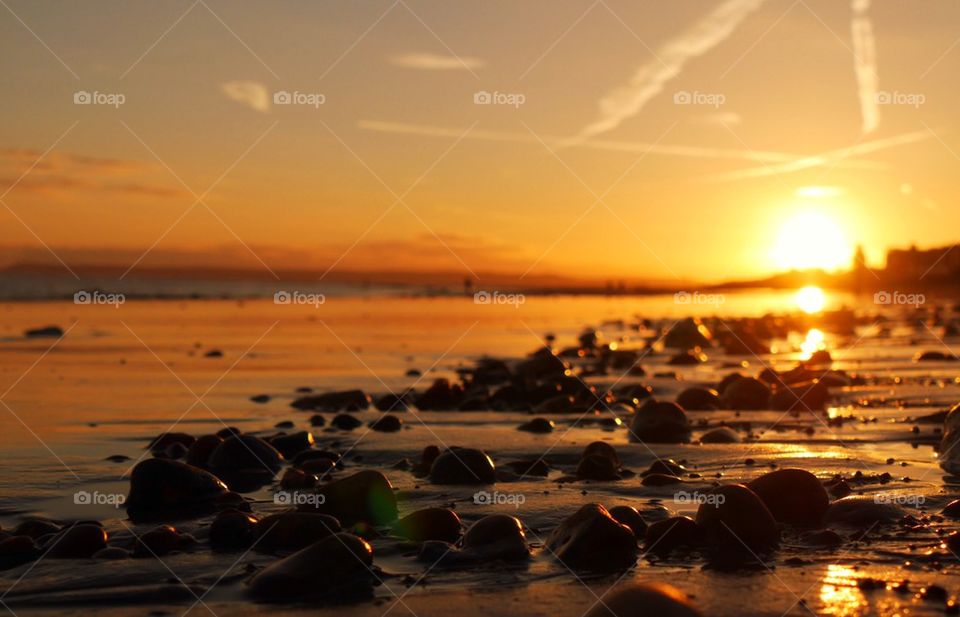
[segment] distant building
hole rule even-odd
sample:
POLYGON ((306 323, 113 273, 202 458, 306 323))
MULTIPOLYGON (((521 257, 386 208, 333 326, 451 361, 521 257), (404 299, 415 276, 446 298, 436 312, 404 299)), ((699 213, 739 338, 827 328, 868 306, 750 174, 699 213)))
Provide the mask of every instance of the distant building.
POLYGON ((953 246, 924 250, 920 250, 915 246, 905 250, 899 249, 892 249, 888 251, 887 256, 886 273, 900 279, 944 279, 960 277, 960 246, 953 246))

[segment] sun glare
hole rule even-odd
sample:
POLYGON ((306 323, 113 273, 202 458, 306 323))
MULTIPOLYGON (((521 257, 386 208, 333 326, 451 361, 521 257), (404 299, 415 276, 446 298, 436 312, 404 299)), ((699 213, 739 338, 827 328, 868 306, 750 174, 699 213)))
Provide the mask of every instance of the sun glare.
POLYGON ((774 244, 771 256, 777 267, 784 270, 800 270, 813 269, 834 270, 848 265, 852 257, 853 250, 843 231, 834 218, 822 212, 812 210, 798 213, 786 221, 781 228, 774 244))
POLYGON ((821 312, 825 306, 826 302, 826 296, 821 288, 814 286, 807 286, 798 290, 795 296, 795 301, 798 307, 806 313, 811 314, 821 312))

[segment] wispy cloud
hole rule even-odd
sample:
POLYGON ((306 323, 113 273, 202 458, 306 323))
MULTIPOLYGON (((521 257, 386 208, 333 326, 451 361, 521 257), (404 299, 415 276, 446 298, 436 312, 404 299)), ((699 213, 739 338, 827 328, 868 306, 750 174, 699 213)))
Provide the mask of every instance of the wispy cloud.
MULTIPOLYGON (((795 162, 805 157, 796 154, 761 150, 716 148, 710 147, 613 141, 593 139, 571 145, 579 147, 608 151, 642 153, 670 156, 715 159, 743 160, 768 164, 775 163, 785 164, 795 162)), ((528 132, 520 133, 474 129, 463 138, 464 129, 371 120, 361 120, 358 124, 361 129, 390 133, 411 134, 440 138, 462 138, 472 140, 535 144, 542 147, 541 141, 549 146, 558 148, 564 145, 570 145, 566 137, 543 135, 538 137, 528 132)), ((876 164, 859 161, 840 161, 838 166, 849 168, 875 168, 876 164)))
POLYGON ((656 58, 638 69, 628 82, 604 96, 599 103, 600 113, 597 119, 582 129, 578 136, 569 142, 581 141, 607 132, 616 128, 625 120, 638 114, 648 102, 662 92, 666 84, 680 75, 688 62, 704 54, 728 38, 742 21, 763 4, 766 0, 726 0, 680 35, 669 40, 655 52, 656 58))
POLYGON ((230 99, 261 113, 269 113, 271 106, 271 96, 266 86, 259 82, 251 81, 232 81, 222 84, 221 88, 224 94, 230 99))
POLYGON ((880 123, 880 110, 877 98, 879 81, 877 69, 876 54, 876 45, 872 22, 868 15, 872 0, 852 0, 852 8, 853 14, 851 25, 854 59, 854 65, 862 116, 862 132, 865 136, 878 128, 880 123))
POLYGON ((471 70, 484 67, 486 63, 477 58, 441 55, 428 53, 413 52, 388 57, 389 62, 396 66, 415 69, 440 71, 447 70, 471 70))
MULTIPOLYGON (((920 142, 931 138, 933 134, 927 130, 921 130, 872 141, 859 143, 855 145, 838 149, 814 156, 800 157, 788 163, 769 165, 723 173, 709 175, 703 180, 725 182, 770 176, 780 174, 794 172, 816 167, 829 166, 840 167, 848 158, 864 155, 899 146, 920 142)), ((880 163, 872 163, 872 167, 887 168, 880 163)), ((871 163, 865 160, 861 163, 871 163)))

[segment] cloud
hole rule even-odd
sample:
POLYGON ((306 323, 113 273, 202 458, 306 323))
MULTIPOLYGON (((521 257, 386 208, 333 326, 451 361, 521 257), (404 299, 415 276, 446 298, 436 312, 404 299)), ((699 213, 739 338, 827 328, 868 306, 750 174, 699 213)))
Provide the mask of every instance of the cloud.
POLYGON ((447 56, 428 53, 421 53, 413 52, 391 56, 388 60, 392 65, 408 68, 424 70, 471 70, 484 67, 486 63, 476 58, 453 56, 447 56))
POLYGON ((222 84, 221 88, 223 92, 229 99, 247 106, 256 111, 263 113, 269 113, 271 108, 271 96, 266 87, 261 82, 247 81, 232 81, 222 84))
POLYGON ((876 46, 872 22, 867 14, 872 0, 852 0, 852 6, 853 16, 851 22, 851 29, 853 45, 854 66, 862 117, 862 123, 861 130, 864 135, 871 133, 879 127, 880 121, 880 107, 877 99, 879 78, 877 73, 876 46))
POLYGON ((728 38, 743 20, 762 5, 765 0, 727 0, 680 35, 669 40, 656 51, 656 58, 638 69, 627 83, 609 93, 599 101, 600 113, 596 120, 582 129, 577 137, 572 138, 571 142, 588 139, 615 129, 625 120, 638 114, 650 100, 662 92, 666 84, 680 75, 688 62, 704 54, 728 38))
MULTIPOLYGON (((465 129, 369 120, 361 120, 358 124, 362 129, 382 132, 420 135, 429 137, 486 141, 532 144, 542 148, 541 141, 552 148, 559 148, 566 145, 610 151, 655 154, 667 156, 731 160, 744 160, 762 163, 776 163, 785 164, 795 162, 805 157, 797 154, 749 149, 731 149, 681 145, 655 144, 643 142, 626 142, 606 140, 590 140, 572 144, 567 143, 569 138, 545 135, 539 137, 530 133, 518 133, 473 129, 464 136, 465 129)), ((875 168, 876 164, 864 161, 840 161, 837 166, 847 168, 875 168)))
MULTIPOLYGON (((726 182, 774 175, 799 171, 815 167, 828 166, 838 167, 851 157, 864 155, 902 145, 920 142, 931 138, 934 134, 926 129, 861 143, 816 155, 804 157, 799 157, 792 161, 787 163, 744 169, 707 176, 704 180, 726 182)), ((873 163, 875 167, 881 164, 873 163)))

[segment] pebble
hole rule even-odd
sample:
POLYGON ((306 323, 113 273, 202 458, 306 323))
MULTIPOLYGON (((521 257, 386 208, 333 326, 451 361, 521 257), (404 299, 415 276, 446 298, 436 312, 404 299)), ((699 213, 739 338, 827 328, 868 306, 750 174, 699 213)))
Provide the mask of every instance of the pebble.
POLYGON ((189 548, 197 543, 196 539, 189 534, 183 533, 169 525, 161 525, 141 535, 137 538, 133 547, 133 557, 158 557, 189 548))
POLYGON ((392 530, 394 534, 413 542, 421 542, 433 540, 455 543, 461 536, 461 521, 458 515, 451 509, 434 507, 415 511, 393 523, 392 530))
POLYGON ((351 415, 345 414, 339 414, 331 420, 330 425, 335 428, 347 431, 351 431, 357 428, 363 424, 360 420, 351 415))
POLYGON ((277 552, 297 551, 342 530, 340 524, 336 518, 328 515, 311 512, 284 512, 267 516, 255 523, 252 533, 253 543, 258 551, 277 552))
POLYGON ((548 538, 545 545, 548 551, 570 568, 594 571, 612 571, 625 569, 635 563, 637 552, 637 539, 631 528, 615 520, 603 506, 596 503, 583 505, 578 511, 561 522, 548 538))
POLYGON ((685 410, 713 410, 720 408, 720 402, 718 392, 711 389, 700 387, 690 387, 679 393, 676 399, 676 403, 685 410))
POLYGON ((739 556, 742 552, 755 553, 770 550, 779 544, 780 535, 775 519, 761 499, 742 483, 715 488, 705 495, 707 499, 698 507, 696 522, 703 531, 706 542, 721 552, 722 556, 739 556))
POLYGON ((415 406, 412 394, 408 392, 401 395, 390 393, 379 398, 374 404, 377 410, 384 412, 391 412, 395 413, 408 411, 410 409, 415 409, 415 406))
POLYGON ((217 477, 203 470, 184 463, 163 459, 148 459, 137 464, 133 469, 130 476, 130 491, 124 503, 129 513, 139 512, 146 517, 160 514, 164 511, 188 508, 199 505, 205 505, 227 493, 227 486, 217 477))
POLYGON ((386 414, 369 423, 370 430, 381 432, 397 432, 401 430, 402 426, 402 422, 400 418, 391 414, 386 414))
POLYGON ((81 559, 90 558, 98 551, 106 547, 108 536, 107 532, 100 525, 85 523, 73 525, 64 529, 50 539, 46 546, 47 556, 54 558, 70 558, 81 559))
POLYGON ((873 496, 863 495, 852 495, 835 501, 829 505, 823 518, 825 523, 858 526, 870 526, 876 524, 886 524, 893 523, 905 516, 906 512, 903 508, 893 503, 877 502, 873 496))
POLYGON ((695 608, 686 595, 674 587, 661 582, 643 583, 632 582, 618 586, 597 603, 586 613, 585 617, 702 617, 702 613, 695 608))
POLYGON ((630 430, 630 440, 652 443, 684 443, 690 440, 690 427, 685 413, 676 403, 659 401, 650 398, 638 409, 632 420, 630 430))
POLYGON ((361 390, 347 390, 349 391, 330 392, 317 395, 312 395, 300 397, 291 402, 290 406, 301 410, 310 411, 314 410, 331 412, 348 411, 360 411, 368 409, 370 404, 370 397, 361 390))
POLYGON ((810 527, 819 525, 829 505, 829 497, 822 483, 811 473, 802 469, 792 468, 785 468, 770 472, 751 481, 747 485, 764 503, 777 521, 797 526, 810 527))
POLYGON ((198 438, 189 448, 185 456, 186 463, 201 468, 206 468, 211 454, 224 440, 218 435, 205 435, 198 438))
POLYGON ((299 432, 287 435, 280 435, 270 438, 268 443, 281 453, 284 458, 292 458, 304 451, 311 449, 315 442, 313 434, 308 431, 299 431, 299 432))
POLYGON ((508 561, 525 560, 529 558, 529 550, 521 522, 516 517, 504 514, 492 514, 479 519, 468 528, 461 541, 462 548, 469 556, 485 560, 501 560, 508 561))
POLYGON ((208 464, 211 469, 219 473, 242 474, 267 474, 271 476, 280 468, 284 460, 283 455, 266 441, 255 436, 245 434, 232 436, 226 439, 215 448, 209 457, 208 464))
POLYGON ((376 470, 363 470, 341 479, 322 485, 316 491, 324 496, 323 503, 301 505, 299 509, 303 511, 314 511, 335 516, 343 525, 350 525, 357 522, 364 522, 375 525, 384 525, 397 519, 397 500, 392 486, 386 476, 376 470))
POLYGON ((518 426, 518 430, 534 433, 551 433, 555 428, 555 423, 547 419, 541 417, 537 417, 518 426))
POLYGON ((703 541, 702 532, 694 520, 686 516, 676 516, 652 523, 647 527, 644 544, 645 550, 657 554, 665 554, 681 547, 691 548, 701 545, 703 541))
POLYGON ((495 466, 491 458, 481 450, 454 446, 440 453, 433 462, 430 468, 430 481, 435 484, 489 484, 495 482, 496 476, 495 466))
POLYGON ((620 523, 627 526, 633 531, 636 538, 644 538, 647 528, 647 523, 637 509, 631 506, 622 505, 612 507, 608 510, 611 516, 620 523))
POLYGON ((763 410, 768 407, 771 391, 769 387, 760 380, 750 377, 740 377, 731 382, 724 388, 720 397, 720 401, 723 408, 737 410, 763 410))
POLYGON ((664 346, 684 350, 696 347, 705 347, 709 345, 712 338, 710 331, 704 326, 700 320, 696 318, 688 317, 674 324, 668 333, 664 336, 664 346))
POLYGON ((725 444, 738 443, 742 442, 741 436, 732 428, 726 426, 722 426, 710 430, 701 435, 699 441, 703 444, 725 444))
POLYGON ((371 570, 373 563, 373 548, 365 541, 348 533, 339 533, 323 539, 283 559, 268 566, 253 576, 248 585, 249 592, 256 600, 287 602, 298 599, 317 599, 352 600, 371 597, 375 578, 371 570))
POLYGON ((259 519, 247 513, 231 509, 220 512, 210 525, 209 534, 210 544, 214 550, 223 551, 239 550, 247 548, 252 544, 254 537, 254 530, 259 519))

